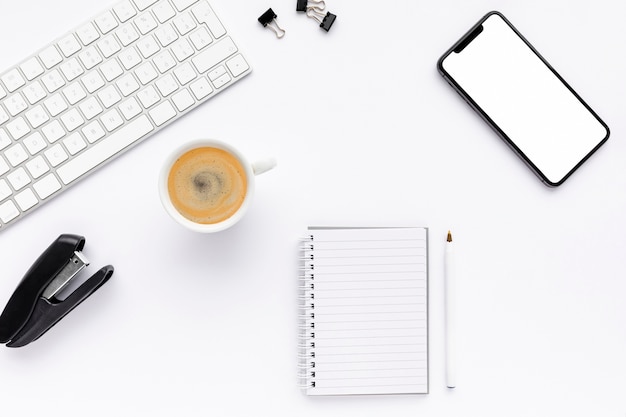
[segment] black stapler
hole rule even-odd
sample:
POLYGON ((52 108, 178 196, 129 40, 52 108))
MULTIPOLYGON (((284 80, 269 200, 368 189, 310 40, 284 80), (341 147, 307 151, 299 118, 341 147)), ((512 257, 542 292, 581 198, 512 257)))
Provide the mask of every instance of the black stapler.
POLYGON ((63 300, 57 298, 58 293, 89 264, 81 252, 85 244, 85 238, 78 235, 64 234, 58 237, 35 262, 25 275, 14 292, 0 317, 0 343, 6 343, 6 347, 22 347, 36 340, 52 327, 71 311, 109 280, 114 270, 111 265, 106 266, 101 269, 77 288, 73 293, 63 300))

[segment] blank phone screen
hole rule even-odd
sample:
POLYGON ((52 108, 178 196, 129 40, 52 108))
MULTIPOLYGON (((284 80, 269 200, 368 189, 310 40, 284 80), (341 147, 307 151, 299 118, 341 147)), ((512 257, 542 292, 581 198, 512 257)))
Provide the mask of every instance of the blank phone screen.
POLYGON ((609 136, 608 127, 588 108, 505 20, 499 14, 490 14, 470 36, 441 60, 440 67, 455 84, 474 102, 476 107, 504 136, 550 185, 558 185, 609 136))

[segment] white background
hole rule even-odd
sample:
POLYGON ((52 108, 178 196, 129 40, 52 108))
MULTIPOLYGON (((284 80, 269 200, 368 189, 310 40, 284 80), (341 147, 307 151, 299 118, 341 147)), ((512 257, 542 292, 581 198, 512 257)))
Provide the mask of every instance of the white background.
MULTIPOLYGON (((626 146, 625 7, 617 0, 579 1, 353 1, 327 0, 328 8, 339 17, 330 33, 322 32, 312 20, 295 12, 295 0, 266 2, 213 0, 214 7, 255 68, 253 74, 85 180, 0 234, 0 304, 4 305, 32 261, 61 233, 78 233, 88 238, 84 254, 92 261, 91 274, 108 262, 116 267, 114 278, 38 341, 22 349, 0 348, 0 395, 3 415, 143 415, 420 416, 626 416, 626 146), (298 239, 308 225, 421 225, 430 227, 430 394, 421 396, 388 396, 313 398, 302 395, 296 385, 296 288, 298 239), (560 188, 547 189, 439 76, 435 64, 440 55, 484 14, 494 8, 503 12, 612 129, 611 139, 560 188), (239 147, 251 159, 272 155, 280 161, 276 169, 258 178, 255 201, 247 216, 233 229, 214 235, 193 234, 174 223, 160 206, 156 183, 161 162, 179 143, 200 137, 217 137, 239 147), (442 268, 445 233, 450 228, 455 236, 459 276, 458 387, 452 391, 444 387, 442 268), (288 34, 281 41, 255 20, 271 5, 288 34)), ((3 1, 1 10, 2 68, 9 67, 104 8, 98 0, 3 1)))

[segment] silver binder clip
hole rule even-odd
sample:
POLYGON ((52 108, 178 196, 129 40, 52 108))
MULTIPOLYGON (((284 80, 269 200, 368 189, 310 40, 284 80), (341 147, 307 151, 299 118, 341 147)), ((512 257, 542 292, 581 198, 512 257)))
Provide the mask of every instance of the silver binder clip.
POLYGON ((285 35, 286 31, 279 26, 276 21, 277 16, 270 7, 269 9, 258 18, 259 23, 266 27, 270 28, 276 34, 277 38, 281 38, 285 35))

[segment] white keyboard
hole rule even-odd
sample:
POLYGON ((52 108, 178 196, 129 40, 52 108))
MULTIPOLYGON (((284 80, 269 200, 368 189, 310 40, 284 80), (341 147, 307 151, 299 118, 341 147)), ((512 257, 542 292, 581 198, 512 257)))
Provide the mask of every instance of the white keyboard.
POLYGON ((206 0, 125 0, 53 42, 37 53, 0 75, 0 232, 107 162, 245 76, 251 71, 247 62, 206 0))

